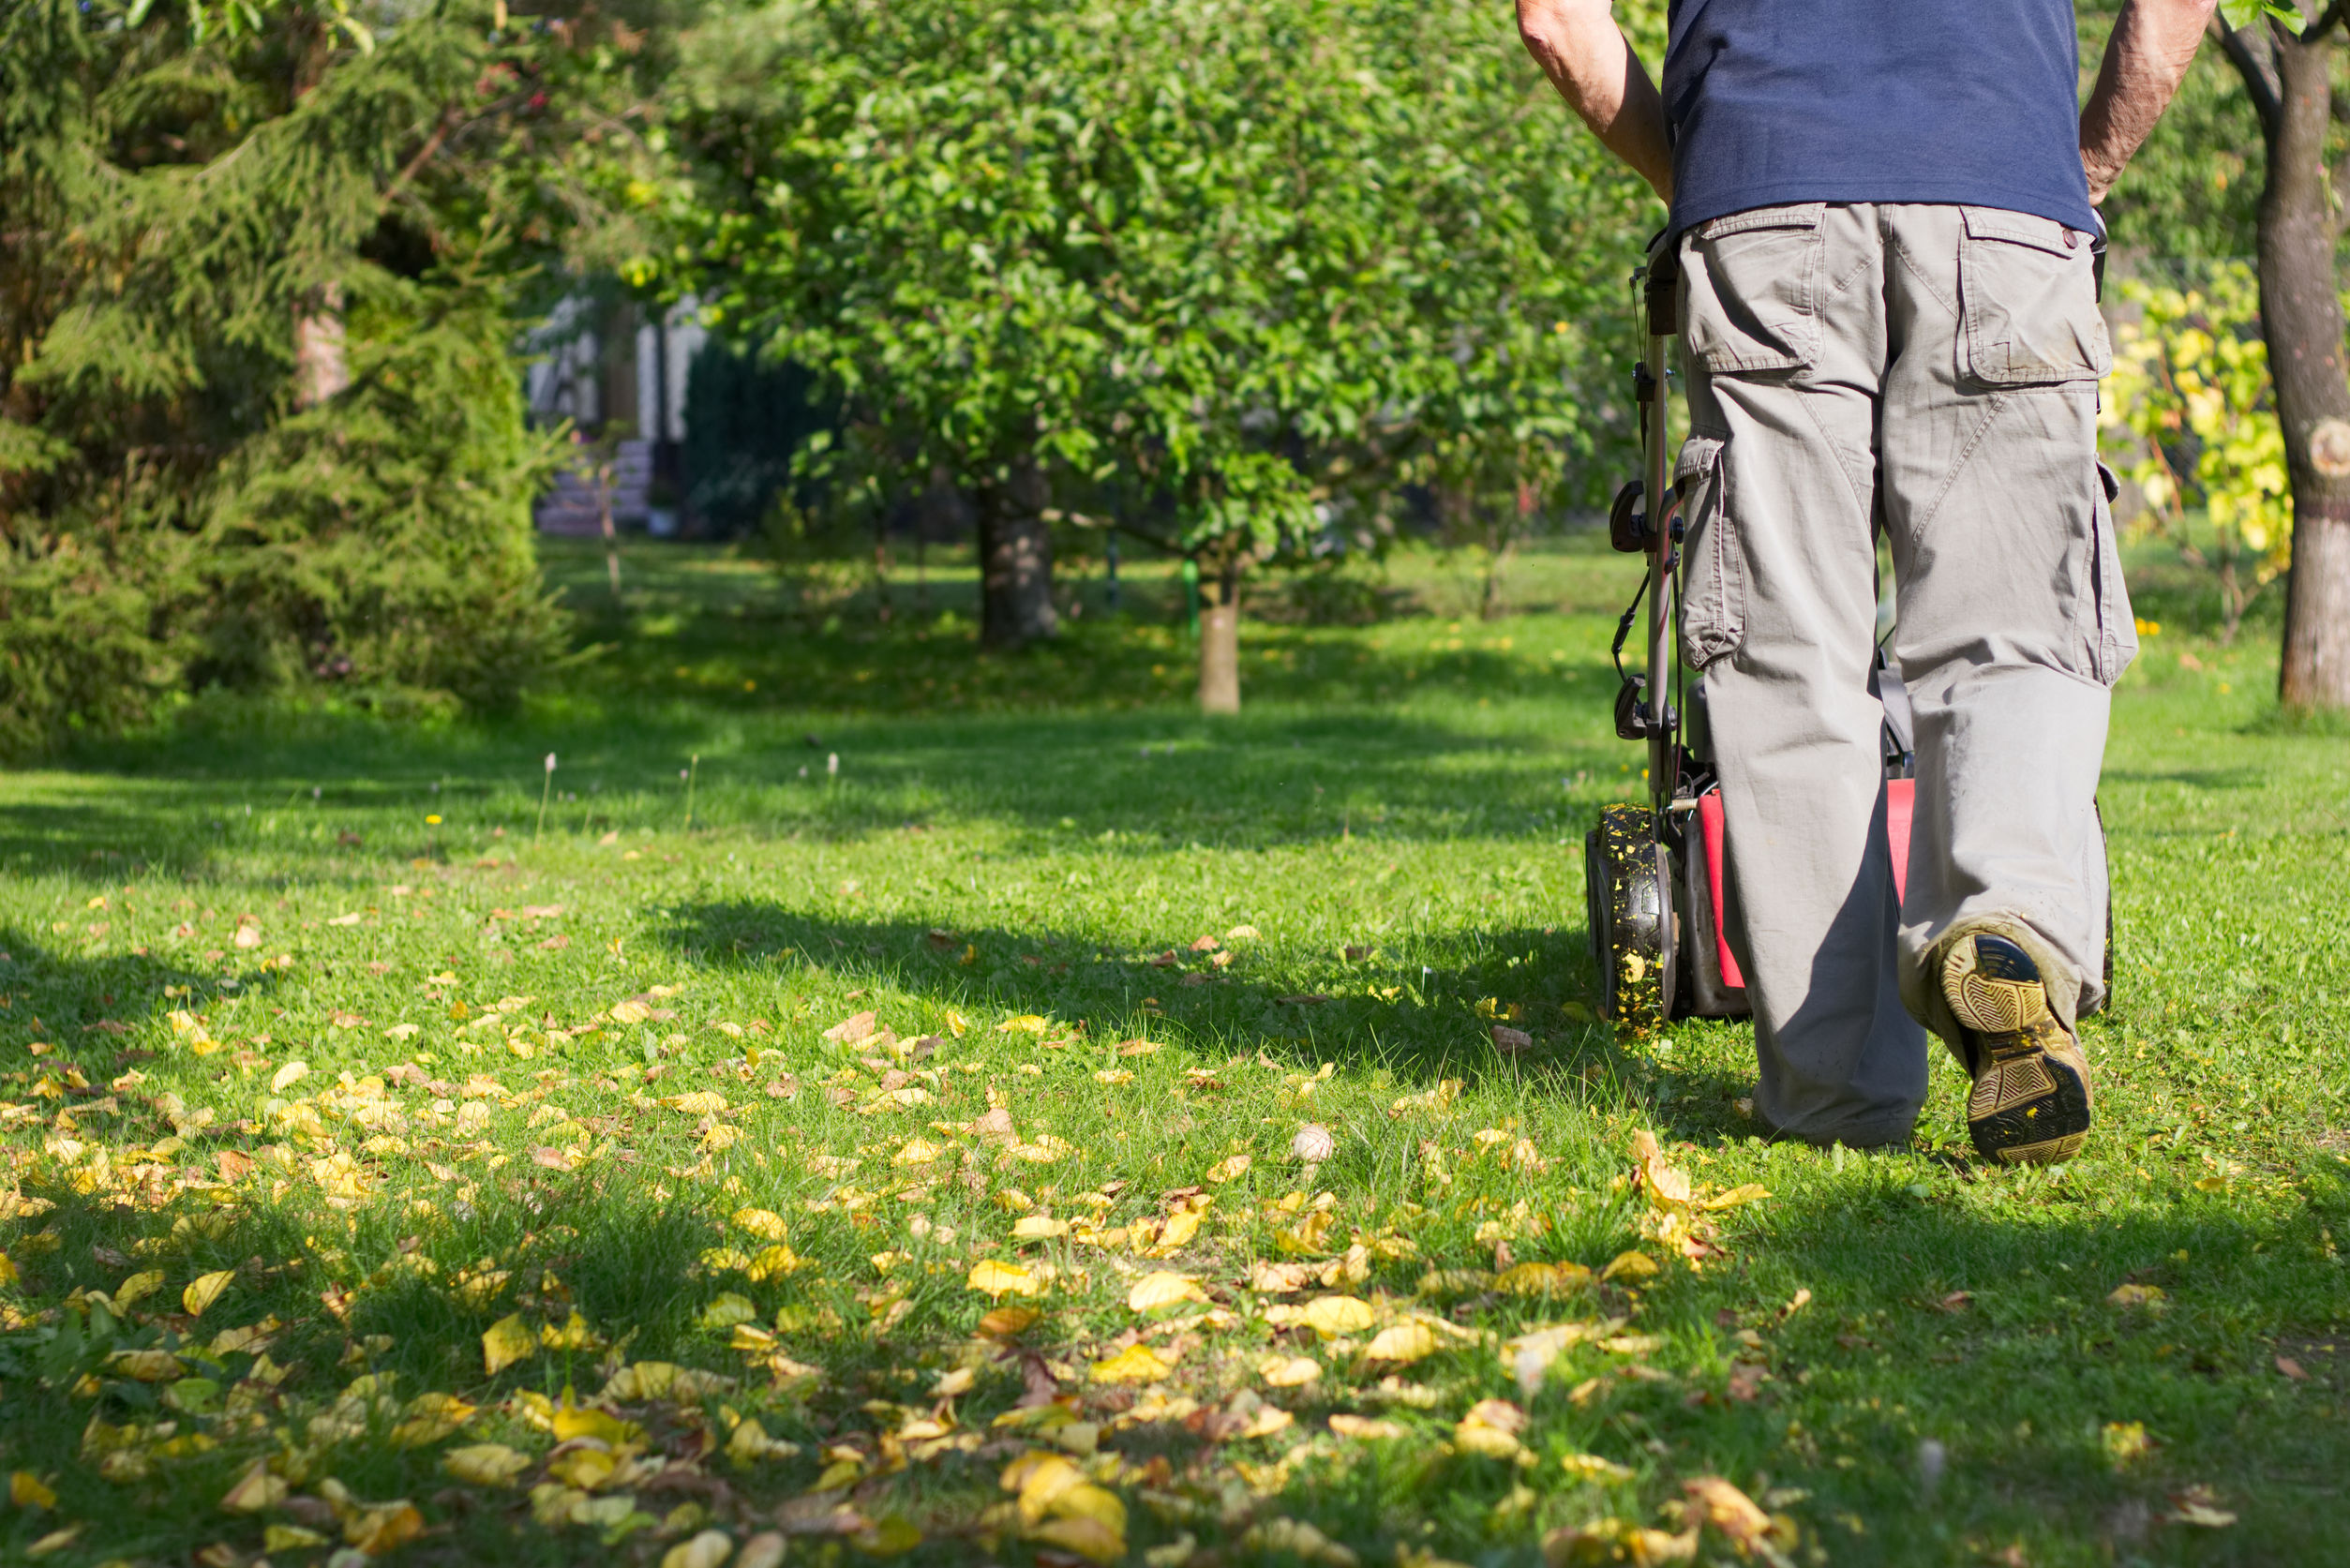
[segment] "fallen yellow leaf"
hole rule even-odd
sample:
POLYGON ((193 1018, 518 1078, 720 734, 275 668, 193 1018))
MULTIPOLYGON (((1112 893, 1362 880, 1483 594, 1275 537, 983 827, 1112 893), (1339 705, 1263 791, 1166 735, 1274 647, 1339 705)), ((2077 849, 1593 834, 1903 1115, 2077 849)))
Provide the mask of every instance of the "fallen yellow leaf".
POLYGON ((1528 1417, 1522 1409, 1507 1401, 1490 1398, 1478 1401, 1455 1426, 1454 1441, 1460 1449, 1488 1457, 1515 1458, 1520 1448, 1517 1435, 1526 1427, 1528 1417))
POLYGON ((1010 1018, 997 1026, 996 1033, 1024 1032, 1040 1035, 1043 1034, 1048 1026, 1048 1020, 1040 1015, 1025 1014, 1010 1018))
POLYGON ((235 1277, 235 1270, 219 1270, 201 1276, 184 1289, 182 1299, 184 1308, 192 1317, 201 1317, 235 1277))
POLYGON ((1618 1278, 1645 1279, 1659 1274, 1661 1265, 1650 1255, 1635 1250, 1626 1250, 1617 1255, 1602 1271, 1599 1277, 1602 1280, 1610 1281, 1618 1278))
POLYGON ((497 1322, 481 1336, 486 1373, 493 1376, 506 1366, 534 1354, 539 1347, 537 1338, 517 1312, 497 1322))
POLYGON ((1588 1481, 1616 1483, 1632 1479, 1635 1472, 1629 1468, 1593 1454, 1569 1454, 1562 1457, 1562 1468, 1568 1473, 1588 1481))
POLYGON ((115 1351, 108 1358, 107 1367, 110 1372, 143 1382, 176 1381, 181 1374, 182 1368, 176 1357, 167 1350, 146 1349, 115 1351))
POLYGON ((2175 1522, 2210 1529, 2227 1528, 2237 1522, 2237 1516, 2232 1512, 2218 1507, 2216 1494, 2208 1486, 2198 1485, 2174 1495, 2174 1511, 2167 1516, 2175 1522))
POLYGON ((1354 1551, 1335 1542, 1309 1523, 1286 1517, 1277 1517, 1255 1524, 1243 1536, 1241 1546, 1260 1558, 1290 1555, 1325 1568, 1357 1568, 1359 1559, 1354 1551))
POLYGON ((1395 1422, 1342 1412, 1331 1414, 1328 1420, 1329 1428, 1340 1436, 1365 1441, 1387 1440, 1405 1436, 1406 1429, 1395 1422))
POLYGON ((1593 1277, 1591 1272, 1581 1264, 1571 1262, 1549 1263, 1531 1262, 1517 1264, 1496 1276, 1495 1289, 1516 1294, 1563 1293, 1590 1287, 1593 1277))
POLYGON ((422 1515, 412 1504, 402 1501, 368 1509, 344 1521, 345 1542, 371 1557, 386 1555, 422 1533, 426 1525, 422 1515))
POLYGON ((1252 1164, 1252 1156, 1243 1153, 1233 1155, 1212 1166, 1205 1174, 1205 1180, 1212 1184, 1224 1184, 1247 1172, 1252 1164))
POLYGON ((760 1239, 773 1243, 780 1243, 788 1239, 789 1231, 786 1223, 778 1214, 764 1208, 745 1206, 735 1211, 730 1217, 735 1226, 760 1239))
POLYGON ((441 1441, 471 1418, 476 1408, 446 1393, 426 1393, 410 1401, 402 1412, 403 1418, 389 1433, 390 1441, 397 1447, 415 1447, 441 1441))
POLYGON ((1025 1240, 1048 1239, 1067 1235, 1071 1230, 1070 1222, 1045 1215, 1028 1215, 1016 1221, 1011 1233, 1015 1239, 1025 1240))
POLYGON ((1204 1216, 1199 1210, 1186 1209, 1170 1217, 1158 1234, 1155 1244, 1147 1249, 1147 1255, 1161 1258, 1171 1256, 1190 1242, 1199 1231, 1204 1216))
POLYGON ((2158 1308, 2166 1301, 2166 1292, 2159 1286, 2132 1283, 2126 1283, 2114 1290, 2106 1298, 2109 1304, 2121 1308, 2140 1307, 2158 1308))
POLYGON ((1425 1324, 1414 1321, 1393 1325, 1375 1336, 1362 1354, 1367 1361, 1409 1365, 1431 1354, 1438 1347, 1437 1336, 1425 1324))
POLYGON ((220 1506, 225 1512, 256 1513, 275 1507, 290 1494, 290 1485, 283 1477, 270 1473, 266 1458, 254 1460, 244 1475, 221 1500, 220 1506))
POLYGON ((52 1508, 57 1504, 54 1491, 31 1471, 18 1471, 10 1475, 9 1493, 11 1503, 18 1508, 52 1508))
POLYGON ((484 1443, 457 1447, 443 1454, 442 1466, 453 1478, 473 1485, 501 1486, 510 1485, 531 1462, 530 1455, 502 1444, 484 1443))
POLYGON ((1376 1314, 1368 1304, 1352 1295, 1330 1295, 1318 1298, 1305 1305, 1301 1311, 1302 1320, 1325 1340, 1368 1329, 1376 1322, 1376 1314))
POLYGON ((661 1568, 719 1568, 733 1552, 732 1539, 726 1531, 712 1529, 700 1531, 690 1539, 669 1548, 661 1559, 661 1568))
POLYGON ((2103 1428, 2103 1445, 2108 1460, 2118 1469, 2144 1456, 2151 1451, 2152 1443, 2142 1422, 2108 1423, 2103 1428))
POLYGON ((1174 1368, 1145 1345, 1136 1344, 1092 1366, 1088 1374, 1091 1381, 1106 1383, 1145 1383, 1162 1381, 1174 1368))
POLYGON ((1719 1476, 1705 1475, 1683 1482, 1683 1489, 1695 1503, 1699 1520, 1724 1533, 1743 1559, 1768 1536, 1773 1525, 1769 1516, 1741 1489, 1719 1476))
POLYGON ((1007 1294, 1034 1296, 1042 1293, 1043 1285, 1031 1271, 1022 1265, 983 1259, 971 1269, 966 1282, 969 1288, 998 1299, 1007 1294))
POLYGON ((1113 1533, 1097 1519, 1081 1516, 1050 1519, 1032 1531, 1036 1539, 1100 1565, 1115 1563, 1127 1554, 1124 1537, 1113 1533))
POLYGON ((1310 1356, 1276 1356, 1266 1357, 1258 1363, 1257 1371, 1260 1378, 1269 1386, 1283 1388, 1303 1386, 1317 1380, 1323 1371, 1321 1365, 1310 1356))
POLYGON ((1205 1304, 1210 1299, 1192 1277, 1165 1271, 1160 1271, 1144 1276, 1130 1291, 1128 1301, 1130 1309, 1138 1312, 1146 1312, 1186 1302, 1205 1304))
POLYGON ((112 1295, 114 1306, 126 1307, 152 1293, 163 1285, 166 1276, 163 1270, 151 1270, 133 1274, 123 1281, 112 1295))

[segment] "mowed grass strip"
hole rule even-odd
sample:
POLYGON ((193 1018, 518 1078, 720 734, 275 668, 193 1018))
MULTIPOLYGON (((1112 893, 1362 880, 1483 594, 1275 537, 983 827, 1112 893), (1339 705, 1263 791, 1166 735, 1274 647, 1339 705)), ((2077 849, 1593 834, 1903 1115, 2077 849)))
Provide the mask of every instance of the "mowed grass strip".
POLYGON ((809 625, 752 569, 711 553, 631 551, 633 595, 590 628, 607 651, 514 726, 385 728, 347 714, 198 709, 178 732, 0 784, 0 1053, 12 1180, 0 1226, 0 1467, 14 1475, 0 1551, 67 1562, 324 1562, 339 1551, 433 1561, 860 1560, 1473 1561, 1753 1560, 1849 1562, 2327 1561, 2350 1530, 2350 1134, 2343 1020, 2350 768, 2340 737, 2275 724, 2262 650, 2216 648, 2178 611, 2121 686, 2103 799, 2118 887, 2118 1001, 2086 1029, 2102 1118, 2087 1157, 2055 1172, 1973 1162, 1947 1062, 1914 1148, 1871 1157, 1762 1144, 1747 1124, 1748 1031, 1703 1023, 1626 1038, 1591 1018, 1579 846, 1598 806, 1640 792, 1634 752, 1609 733, 1606 643, 1624 563, 1577 548, 1535 557, 1518 590, 1573 611, 1250 628, 1250 711, 1208 724, 1180 705, 1187 655, 1165 579, 1130 571, 1128 617, 1081 617, 1064 651, 979 661, 965 623, 852 598, 809 625))

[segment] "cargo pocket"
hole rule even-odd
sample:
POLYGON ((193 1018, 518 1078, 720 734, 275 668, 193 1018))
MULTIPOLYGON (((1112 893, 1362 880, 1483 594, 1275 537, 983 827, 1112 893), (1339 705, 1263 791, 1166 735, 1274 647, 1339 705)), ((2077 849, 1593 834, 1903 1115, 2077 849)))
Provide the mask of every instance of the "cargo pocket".
POLYGON ((1742 645, 1745 633, 1745 562, 1730 515, 1725 441, 1714 436, 1694 433, 1684 442, 1676 467, 1675 483, 1684 526, 1685 576, 1680 632, 1683 662, 1699 671, 1742 645))
POLYGON ((2097 306, 2092 238, 2043 217, 1966 205, 1959 270, 1963 327, 1959 341, 1960 373, 1994 388, 2048 385, 2099 379, 2111 367, 2108 333, 2097 306))
POLYGON ((1804 369, 1816 363, 1820 348, 1819 301, 1825 236, 1822 225, 1824 202, 1759 208, 1719 217, 1697 227, 1683 245, 1683 263, 1687 285, 1686 328, 1688 348, 1714 374, 1804 369))
POLYGON ((2079 619, 2090 669, 2096 679, 2108 687, 2116 683, 2138 652, 2138 638, 2120 559, 2111 503, 2118 492, 2118 482, 2102 462, 2097 464, 2088 569, 2083 575, 2084 591, 2079 619))

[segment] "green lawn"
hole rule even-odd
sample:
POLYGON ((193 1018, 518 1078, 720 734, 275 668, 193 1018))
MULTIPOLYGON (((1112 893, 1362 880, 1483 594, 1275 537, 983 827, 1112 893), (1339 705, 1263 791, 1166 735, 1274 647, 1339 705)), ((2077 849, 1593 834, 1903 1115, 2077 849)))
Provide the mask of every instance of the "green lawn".
POLYGON ((1355 627, 1250 623, 1243 717, 1199 719, 1169 574, 1130 562, 1117 618, 1094 565, 1070 574, 1085 611, 1054 651, 983 660, 971 641, 968 563, 935 563, 926 610, 903 569, 884 624, 869 594, 789 614, 764 571, 711 550, 633 545, 617 610, 591 548, 549 554, 595 649, 512 725, 390 729, 356 714, 196 703, 170 734, 0 781, 0 1038, 12 1190, 0 1198, 0 1469, 15 1472, 0 1559, 285 1566, 366 1547, 409 1562, 856 1561, 1465 1563, 1696 1560, 1855 1563, 2321 1563, 2350 1555, 2350 745, 2274 719, 2272 630, 2215 648, 2187 583, 2149 567, 2140 612, 2167 621, 2122 686, 2103 799, 2118 877, 2119 1000, 2086 1029, 2101 1118, 2087 1156, 2058 1171, 1978 1166, 1946 1061, 1916 1147, 1882 1157, 1764 1146, 1746 1121, 1748 1032, 1708 1023, 1624 1040, 1591 1019, 1579 849, 1599 806, 1640 793, 1636 750, 1611 737, 1606 645, 1628 564, 1574 545, 1517 562, 1507 620, 1447 620, 1474 584, 1410 560, 1388 587, 1440 609, 1355 627))

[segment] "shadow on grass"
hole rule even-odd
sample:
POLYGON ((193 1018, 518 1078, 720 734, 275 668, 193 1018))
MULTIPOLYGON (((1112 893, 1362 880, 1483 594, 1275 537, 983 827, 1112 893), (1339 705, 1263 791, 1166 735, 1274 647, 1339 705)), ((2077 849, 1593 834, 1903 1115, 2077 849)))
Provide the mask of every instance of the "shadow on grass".
POLYGON ((115 1042, 132 1022, 180 1007, 199 1011, 212 998, 228 995, 268 996, 277 978, 265 970, 231 973, 195 970, 167 958, 141 952, 97 952, 79 954, 52 948, 21 927, 0 928, 0 1050, 46 1045, 36 1065, 75 1068, 95 1080, 146 1053, 121 1051, 115 1042))
POLYGON ((1520 737, 1386 713, 1256 713, 1213 724, 1188 712, 1000 715, 831 723, 811 746, 793 723, 710 736, 711 716, 647 721, 576 738, 395 735, 370 725, 184 741, 170 758, 116 759, 126 775, 172 771, 97 790, 28 784, 0 812, 0 860, 21 874, 63 872, 209 877, 224 854, 301 853, 328 875, 376 876, 419 859, 467 857, 492 847, 488 829, 508 835, 498 852, 511 857, 535 830, 546 752, 563 757, 556 784, 583 798, 556 803, 550 832, 683 824, 682 764, 698 754, 696 828, 844 841, 937 818, 994 820, 1096 853, 1150 854, 1194 840, 1221 848, 1265 848, 1340 838, 1423 843, 1494 834, 1579 840, 1623 753, 1594 711, 1534 754, 1520 737), (1562 769, 1596 781, 1562 789, 1562 769))
MULTIPOLYGON (((1181 943, 1142 949, 1049 929, 945 928, 912 919, 846 918, 765 900, 681 904, 652 930, 653 938, 687 962, 716 969, 756 969, 796 957, 919 995, 941 1007, 1045 1014, 1073 1025, 1168 1028, 1207 1049, 1258 1051, 1309 1067, 1336 1056, 1356 1067, 1383 1067, 1406 1083, 1580 1069, 1596 1063, 1629 1076, 1641 1057, 1616 1045, 1612 1027, 1590 1021, 1591 968, 1581 926, 1468 930, 1385 944, 1353 961, 1325 955, 1289 973, 1259 978, 1280 958, 1257 958, 1246 944, 1229 969, 1181 943), (1496 1051, 1491 1025, 1514 1017, 1535 1033, 1535 1045, 1521 1055, 1496 1051)), ((1684 1096, 1707 1092, 1693 1078, 1683 1078, 1684 1096)))

